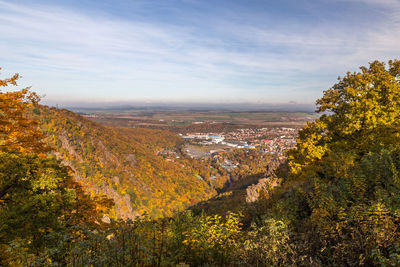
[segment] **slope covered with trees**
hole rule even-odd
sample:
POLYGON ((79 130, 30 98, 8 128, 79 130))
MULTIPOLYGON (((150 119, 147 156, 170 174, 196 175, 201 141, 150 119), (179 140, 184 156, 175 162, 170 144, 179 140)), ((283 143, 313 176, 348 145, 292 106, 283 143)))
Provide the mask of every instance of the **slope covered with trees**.
MULTIPOLYGON (((108 214, 113 202, 101 195, 89 196, 83 189, 80 183, 73 180, 68 169, 48 153, 51 149, 44 141, 44 135, 38 128, 38 121, 32 120, 26 116, 28 109, 37 106, 38 96, 27 89, 13 92, 6 92, 0 91, 0 248, 0 265, 18 266, 28 264, 42 265, 47 263, 40 259, 51 259, 47 256, 41 257, 41 255, 50 255, 54 258, 62 258, 63 254, 59 254, 59 237, 69 236, 64 245, 69 246, 75 240, 79 240, 79 229, 83 226, 88 230, 101 229, 105 225, 102 221, 103 215, 108 214)), ((9 79, 0 80, 0 88, 15 84, 20 76, 16 75, 9 79)))
POLYGON ((56 154, 64 163, 73 169, 75 179, 83 183, 90 192, 105 194, 115 202, 114 217, 131 218, 146 213, 154 218, 172 215, 173 211, 182 210, 189 205, 209 198, 215 193, 207 182, 196 177, 197 174, 205 178, 209 176, 208 169, 192 159, 184 157, 180 152, 182 140, 178 135, 162 130, 107 127, 88 120, 72 112, 43 106, 33 110, 34 118, 40 121, 40 128, 46 134, 48 143, 56 149, 56 154))

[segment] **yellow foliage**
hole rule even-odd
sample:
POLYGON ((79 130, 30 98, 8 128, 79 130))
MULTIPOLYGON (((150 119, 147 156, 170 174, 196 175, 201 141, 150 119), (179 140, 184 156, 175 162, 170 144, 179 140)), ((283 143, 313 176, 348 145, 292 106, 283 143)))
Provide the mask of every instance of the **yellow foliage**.
MULTIPOLYGON (((0 90, 0 150, 5 151, 16 151, 24 153, 29 153, 33 152, 42 154, 49 150, 43 141, 44 135, 38 128, 38 122, 30 119, 27 116, 27 109, 36 107, 39 100, 39 97, 33 92, 29 91, 29 87, 19 91, 11 92, 4 92, 0 90)), ((17 85, 17 81, 20 75, 16 74, 11 78, 0 81, 0 87, 5 87, 11 85, 17 85)))
POLYGON ((319 162, 329 154, 334 153, 343 153, 340 151, 352 151, 360 156, 368 152, 371 147, 376 144, 389 144, 399 142, 400 118, 400 60, 389 61, 387 69, 384 62, 375 61, 370 64, 369 68, 361 66, 361 72, 348 73, 345 77, 339 78, 339 82, 325 92, 322 98, 317 100, 317 112, 322 114, 320 118, 307 124, 299 133, 299 137, 297 141, 297 148, 288 152, 289 165, 294 174, 305 173, 311 170, 318 171, 317 167, 319 162))

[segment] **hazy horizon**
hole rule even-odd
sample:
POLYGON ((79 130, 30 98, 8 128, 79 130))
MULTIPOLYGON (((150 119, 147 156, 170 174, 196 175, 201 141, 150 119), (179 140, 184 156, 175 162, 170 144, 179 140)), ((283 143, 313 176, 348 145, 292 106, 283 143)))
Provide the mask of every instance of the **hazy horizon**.
POLYGON ((174 110, 181 111, 236 111, 240 112, 247 111, 296 112, 302 112, 313 113, 315 110, 315 105, 308 104, 288 103, 279 103, 275 104, 269 103, 257 103, 251 102, 243 103, 215 103, 193 102, 117 102, 119 101, 111 102, 61 102, 59 103, 42 101, 42 104, 55 107, 69 109, 73 111, 96 110, 145 110, 170 111, 174 110))

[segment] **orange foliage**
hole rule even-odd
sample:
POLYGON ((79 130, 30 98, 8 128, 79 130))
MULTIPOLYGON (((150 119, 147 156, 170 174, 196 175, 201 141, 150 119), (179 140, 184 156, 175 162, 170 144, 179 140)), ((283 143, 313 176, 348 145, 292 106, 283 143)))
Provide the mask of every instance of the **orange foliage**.
POLYGON ((200 175, 205 178, 209 176, 209 171, 207 167, 181 154, 182 138, 171 132, 163 130, 107 127, 88 120, 70 111, 45 107, 41 107, 40 114, 36 116, 41 122, 41 128, 49 136, 48 142, 57 148, 58 155, 70 166, 76 171, 76 178, 88 184, 88 190, 92 192, 101 192, 114 199, 116 206, 115 213, 121 218, 133 217, 140 213, 146 212, 153 217, 160 217, 171 214, 175 211, 210 197, 216 193, 206 181, 198 179, 195 175, 200 175))
MULTIPOLYGON (((4 151, 17 151, 25 153, 33 152, 42 154, 49 150, 43 141, 44 135, 38 128, 38 122, 30 119, 26 115, 26 110, 37 105, 39 98, 34 92, 30 92, 28 87, 19 91, 11 92, 4 92, 0 91, 0 149, 4 151)), ((17 81, 20 75, 16 74, 11 78, 0 81, 0 87, 4 87, 10 85, 17 85, 17 81)))

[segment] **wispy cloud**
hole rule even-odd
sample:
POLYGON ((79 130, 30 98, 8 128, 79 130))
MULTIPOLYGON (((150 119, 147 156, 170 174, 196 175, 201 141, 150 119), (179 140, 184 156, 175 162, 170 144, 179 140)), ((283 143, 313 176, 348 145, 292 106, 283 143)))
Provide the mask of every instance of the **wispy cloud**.
POLYGON ((394 8, 392 7, 398 8, 399 6, 399 1, 397 0, 341 0, 339 1, 348 2, 357 2, 361 3, 370 4, 377 6, 380 6, 394 8))
POLYGON ((336 76, 374 59, 386 60, 398 56, 400 51, 400 38, 399 3, 393 0, 357 0, 367 5, 380 5, 385 15, 378 20, 370 28, 371 21, 365 21, 365 27, 355 28, 350 24, 322 21, 312 27, 307 24, 294 25, 291 21, 284 28, 278 23, 285 23, 285 18, 275 24, 250 23, 251 19, 246 17, 240 22, 228 16, 206 18, 206 14, 198 15, 196 24, 189 13, 176 23, 165 23, 151 19, 137 19, 113 16, 102 13, 78 11, 59 6, 9 3, 0 0, 0 64, 7 70, 20 72, 24 77, 24 82, 31 84, 41 93, 46 93, 49 99, 64 98, 79 100, 99 99, 118 100, 237 101, 287 102, 294 100, 301 102, 313 102, 316 97, 333 82, 336 76))

